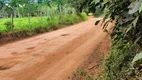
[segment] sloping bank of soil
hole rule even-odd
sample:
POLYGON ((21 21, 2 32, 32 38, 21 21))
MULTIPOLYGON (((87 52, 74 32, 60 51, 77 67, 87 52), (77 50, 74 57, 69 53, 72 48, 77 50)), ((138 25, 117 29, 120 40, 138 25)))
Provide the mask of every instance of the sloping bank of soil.
MULTIPOLYGON (((0 47, 0 79, 3 80, 67 80, 69 75, 71 75, 87 58, 88 60, 89 55, 94 51, 103 40, 105 40, 107 33, 103 32, 102 28, 98 25, 96 26, 94 25, 95 21, 100 20, 100 18, 90 18, 90 19, 86 21, 66 28, 55 31, 26 39, 5 45, 0 47)), ((111 23, 108 28, 110 29, 112 25, 111 23)), ((98 59, 97 57, 95 58, 99 60, 100 58, 98 59)))
MULTIPOLYGON (((86 57, 86 59, 78 68, 75 72, 73 72, 71 76, 70 75, 68 79, 71 80, 87 80, 84 78, 89 78, 89 74, 92 78, 97 78, 101 73, 102 72, 102 68, 104 57, 106 57, 109 51, 110 51, 111 45, 111 39, 109 34, 97 45, 97 49, 96 47, 95 49, 90 55, 89 54, 87 59, 86 57)), ((90 80, 92 79, 87 79, 90 80)))

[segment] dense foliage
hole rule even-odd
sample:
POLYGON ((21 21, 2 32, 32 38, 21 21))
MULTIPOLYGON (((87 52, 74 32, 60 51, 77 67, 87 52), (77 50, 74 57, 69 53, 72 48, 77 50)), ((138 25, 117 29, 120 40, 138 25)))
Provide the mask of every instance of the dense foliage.
MULTIPOLYGON (((142 26, 141 28, 142 24, 142 0, 98 0, 98 4, 103 6, 107 9, 105 14, 104 21, 106 22, 104 26, 115 20, 116 21, 116 25, 114 28, 112 35, 112 49, 109 54, 105 61, 104 70, 105 71, 103 75, 100 78, 100 79, 105 80, 131 80, 129 79, 136 80, 140 80, 142 76, 141 68, 142 60, 142 56, 138 57, 139 58, 135 57, 135 59, 134 56, 136 56, 137 53, 140 53, 142 47, 142 26), (138 64, 134 66, 133 64, 138 64), (111 18, 108 20, 106 19, 111 18), (137 61, 134 60, 136 59, 137 61)), ((138 54, 140 55, 142 54, 138 54)))

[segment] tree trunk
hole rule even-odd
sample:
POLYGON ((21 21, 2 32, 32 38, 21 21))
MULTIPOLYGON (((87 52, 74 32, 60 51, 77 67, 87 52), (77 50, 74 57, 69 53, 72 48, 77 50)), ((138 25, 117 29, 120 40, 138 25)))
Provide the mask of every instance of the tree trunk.
POLYGON ((20 13, 18 10, 18 17, 21 18, 20 13))
POLYGON ((11 14, 11 24, 14 25, 14 16, 15 15, 11 14))
POLYGON ((18 9, 17 13, 18 11, 18 17, 21 18, 20 12, 18 7, 18 9))
POLYGON ((58 18, 61 19, 62 13, 62 7, 61 9, 62 5, 58 5, 58 9, 60 17, 58 18))
POLYGON ((30 13, 28 13, 28 19, 29 29, 31 29, 30 24, 31 24, 30 17, 30 13))
POLYGON ((43 23, 42 11, 41 13, 40 11, 41 23, 43 23))
POLYGON ((46 16, 48 16, 48 12, 46 10, 46 16))

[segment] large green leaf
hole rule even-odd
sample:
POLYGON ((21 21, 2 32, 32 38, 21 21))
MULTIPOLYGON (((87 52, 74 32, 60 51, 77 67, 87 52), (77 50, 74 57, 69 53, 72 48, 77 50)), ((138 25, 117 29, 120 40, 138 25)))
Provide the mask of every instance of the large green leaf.
POLYGON ((139 16, 132 22, 134 28, 135 27, 136 27, 139 17, 139 16))
POLYGON ((139 13, 141 13, 142 9, 142 3, 139 9, 139 13))
POLYGON ((93 0, 91 3, 91 4, 98 3, 101 1, 99 0, 93 0))
POLYGON ((134 58, 132 62, 132 67, 135 63, 135 62, 142 59, 142 53, 138 53, 140 54, 137 54, 134 58))
POLYGON ((132 14, 138 11, 141 3, 140 4, 140 0, 136 0, 135 2, 132 2, 128 8, 129 8, 129 14, 132 14))
POLYGON ((104 4, 110 1, 108 0, 104 0, 103 2, 104 4))

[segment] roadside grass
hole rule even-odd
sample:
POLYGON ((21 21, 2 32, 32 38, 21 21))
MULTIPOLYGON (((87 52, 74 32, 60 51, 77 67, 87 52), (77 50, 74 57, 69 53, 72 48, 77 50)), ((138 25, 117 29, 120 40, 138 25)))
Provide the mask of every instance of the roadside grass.
POLYGON ((96 80, 93 78, 94 77, 90 75, 86 72, 85 71, 83 68, 78 68, 74 74, 73 72, 73 76, 71 80, 96 80))
MULTIPOLYGON (((28 22, 28 18, 26 17, 24 18, 14 18, 14 30, 28 30, 28 25, 29 27, 28 22)), ((30 26, 34 28, 35 27, 43 25, 46 21, 46 17, 43 17, 43 21, 44 20, 42 25, 39 17, 32 17, 31 20, 31 22, 30 26)), ((0 32, 8 32, 4 24, 7 22, 10 22, 12 20, 9 18, 5 19, 0 19, 0 32)))
POLYGON ((65 15, 59 16, 55 16, 51 18, 52 17, 48 17, 44 16, 41 22, 41 18, 39 17, 33 17, 31 18, 31 22, 30 26, 28 23, 28 19, 27 17, 23 18, 14 18, 14 29, 11 31, 7 30, 6 26, 4 25, 6 22, 10 22, 11 20, 10 18, 6 19, 0 19, 0 31, 1 33, 17 31, 29 30, 33 30, 40 27, 40 28, 42 27, 46 28, 45 27, 50 29, 51 27, 51 29, 54 28, 59 28, 60 23, 61 24, 65 25, 69 25, 83 21, 87 20, 87 15, 85 13, 81 13, 81 16, 79 16, 75 14, 65 15))

